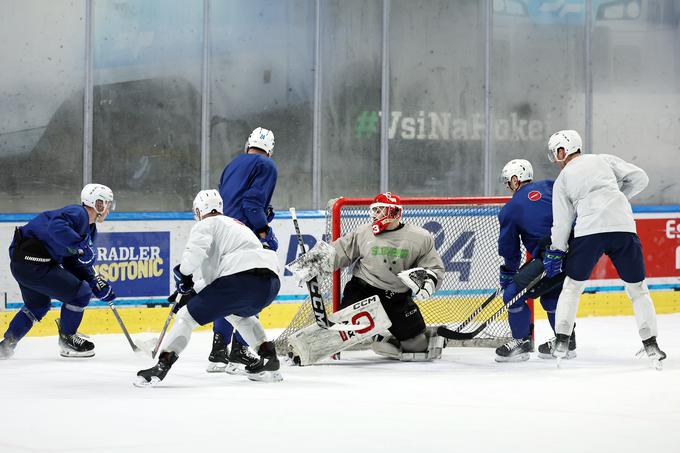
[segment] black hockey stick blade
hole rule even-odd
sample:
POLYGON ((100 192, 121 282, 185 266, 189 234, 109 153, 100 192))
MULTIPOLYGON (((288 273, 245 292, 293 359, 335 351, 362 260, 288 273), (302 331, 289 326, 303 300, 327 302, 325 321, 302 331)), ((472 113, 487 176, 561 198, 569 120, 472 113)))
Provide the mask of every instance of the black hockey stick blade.
MULTIPOLYGON (((482 329, 476 329, 475 331, 462 333, 462 332, 451 330, 444 326, 439 326, 437 330, 438 335, 448 339, 455 340, 466 340, 473 339, 482 329)), ((485 325, 482 327, 486 327, 485 325)))

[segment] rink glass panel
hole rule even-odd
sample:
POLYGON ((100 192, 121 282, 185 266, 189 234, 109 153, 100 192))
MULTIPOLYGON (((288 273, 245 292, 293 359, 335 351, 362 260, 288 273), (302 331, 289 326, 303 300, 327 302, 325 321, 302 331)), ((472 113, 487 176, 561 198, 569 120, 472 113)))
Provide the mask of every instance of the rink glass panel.
POLYGON ((200 164, 202 9, 201 0, 150 0, 143 1, 94 2, 94 91, 92 180, 111 186, 118 202, 117 209, 123 211, 151 211, 190 210, 194 194, 200 189, 200 164))
MULTIPOLYGON (((503 261, 497 254, 499 231, 498 214, 507 198, 450 198, 446 199, 402 198, 404 222, 422 227, 432 233, 436 248, 443 260, 446 272, 440 286, 430 299, 417 303, 428 326, 446 325, 454 330, 459 325, 497 289, 499 267, 503 261)), ((330 200, 326 212, 326 234, 331 238, 335 239, 369 222, 368 207, 372 200, 366 198, 330 200)), ((337 309, 344 286, 351 277, 351 266, 331 275, 325 275, 319 278, 319 286, 328 314, 337 309)), ((460 346, 496 346, 512 338, 506 311, 485 329, 473 340, 451 343, 460 346)), ((281 354, 286 354, 288 349, 288 338, 295 332, 315 322, 309 298, 307 298, 287 328, 277 339, 277 351, 281 354)), ((502 296, 497 295, 488 306, 461 331, 466 332, 474 330, 503 306, 502 296)))
POLYGON ((547 140, 552 133, 562 129, 577 129, 585 139, 584 51, 585 12, 582 6, 570 3, 565 12, 561 10, 567 5, 555 5, 555 8, 540 7, 537 2, 493 2, 492 32, 493 36, 491 71, 493 94, 490 169, 491 194, 507 195, 506 186, 498 179, 502 169, 509 160, 521 158, 529 160, 533 165, 535 180, 555 179, 560 168, 549 161, 546 154, 547 140))
POLYGON ((484 2, 465 0, 452 1, 444 0, 395 0, 390 3, 389 34, 390 90, 389 145, 389 189, 403 196, 469 196, 484 194, 484 165, 485 108, 484 101, 484 2))
POLYGON ((261 0, 210 1, 211 14, 210 27, 210 187, 217 187, 222 171, 227 163, 244 150, 244 144, 251 131, 259 126, 272 130, 275 136, 274 160, 278 170, 278 181, 271 204, 279 208, 290 206, 310 207, 312 195, 312 152, 314 80, 315 2, 311 0, 277 2, 261 0))
POLYGON ((380 192, 380 136, 381 70, 382 3, 370 0, 352 1, 334 0, 321 3, 320 68, 322 78, 320 107, 321 113, 320 146, 321 174, 321 201, 341 196, 363 196, 380 192))
POLYGON ((649 187, 633 199, 634 203, 657 204, 677 204, 680 199, 680 186, 677 160, 680 150, 680 2, 643 1, 639 2, 612 2, 599 5, 593 1, 593 62, 592 66, 593 86, 593 137, 592 152, 614 154, 643 168, 650 176, 649 187))
POLYGON ((0 201, 0 210, 7 212, 36 212, 78 202, 83 176, 83 97, 85 81, 84 60, 85 48, 85 2, 60 0, 48 2, 40 0, 13 1, 0 4, 0 49, 2 73, 0 80, 0 201))

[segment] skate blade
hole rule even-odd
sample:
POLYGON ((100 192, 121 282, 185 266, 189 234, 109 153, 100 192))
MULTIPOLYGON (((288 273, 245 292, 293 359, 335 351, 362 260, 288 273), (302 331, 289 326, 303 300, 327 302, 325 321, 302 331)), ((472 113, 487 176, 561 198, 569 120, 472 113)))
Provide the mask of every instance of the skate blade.
POLYGON ((259 373, 246 373, 248 378, 253 381, 268 382, 279 382, 283 381, 283 378, 279 371, 264 371, 259 373))
MULTIPOLYGON (((552 354, 540 353, 538 353, 538 357, 542 359, 550 360, 554 360, 555 358, 552 354)), ((576 351, 568 351, 566 357, 565 355, 564 359, 569 360, 573 359, 577 357, 576 351)))
POLYGON ((210 362, 206 368, 206 372, 211 373, 222 373, 226 371, 227 364, 221 363, 210 362))
POLYGON ((240 366, 230 362, 230 363, 226 365, 226 367, 224 371, 228 374, 233 375, 246 375, 248 374, 245 370, 242 365, 240 366))
POLYGON ((158 384, 158 383, 162 381, 157 377, 155 376, 151 377, 151 381, 147 381, 144 377, 140 376, 137 376, 137 380, 133 381, 133 386, 140 388, 152 387, 158 384))
POLYGON ((92 357, 96 354, 94 350, 82 352, 78 352, 70 350, 61 349, 59 354, 63 357, 70 358, 87 358, 92 357))
POLYGON ((498 356, 498 354, 495 358, 495 361, 499 363, 504 363, 517 362, 528 361, 530 357, 529 353, 521 353, 516 355, 508 357, 498 356))

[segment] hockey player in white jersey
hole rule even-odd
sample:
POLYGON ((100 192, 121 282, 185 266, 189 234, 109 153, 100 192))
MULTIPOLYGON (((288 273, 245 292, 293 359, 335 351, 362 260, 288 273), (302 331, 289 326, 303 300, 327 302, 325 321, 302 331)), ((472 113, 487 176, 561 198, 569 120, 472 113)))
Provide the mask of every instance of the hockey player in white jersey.
MULTIPOLYGON (((388 335, 373 343, 373 349, 376 353, 396 359, 415 360, 436 358, 431 352, 433 344, 421 313, 414 300, 421 301, 429 298, 440 284, 444 274, 443 262, 435 248, 432 235, 421 227, 401 222, 403 210, 397 195, 387 192, 376 196, 370 207, 371 223, 365 224, 329 244, 321 241, 311 250, 288 266, 300 281, 307 281, 320 274, 353 265, 351 280, 344 287, 340 308, 345 308, 377 294, 391 324, 388 335)), ((328 356, 339 351, 329 351, 328 356)), ((437 350, 441 355, 441 344, 437 350)))
POLYGON ((604 154, 582 154, 582 139, 575 130, 563 130, 551 135, 548 145, 550 160, 560 165, 561 171, 553 187, 553 224, 551 232, 551 248, 544 255, 544 267, 549 278, 561 272, 564 258, 568 250, 568 259, 564 262, 566 276, 558 302, 556 313, 556 342, 552 354, 559 359, 566 356, 580 296, 592 271, 602 254, 608 255, 625 285, 625 289, 632 302, 639 334, 642 340, 644 353, 659 367, 666 355, 657 345, 657 326, 655 309, 646 284, 644 260, 629 200, 643 190, 648 185, 648 177, 642 169, 615 156, 604 154), (574 239, 568 241, 574 224, 574 239))
POLYGON ((259 359, 256 363, 246 366, 246 372, 250 380, 280 381, 279 363, 273 342, 268 341, 263 328, 256 316, 274 300, 280 288, 278 260, 275 252, 265 248, 252 231, 240 222, 222 214, 223 206, 222 198, 216 190, 203 190, 194 198, 193 209, 197 222, 192 228, 179 265, 173 269, 178 294, 185 295, 181 300, 187 303, 178 310, 175 322, 162 347, 157 365, 138 372, 137 386, 155 385, 162 380, 188 343, 193 329, 221 318, 227 318, 240 332, 252 348, 258 352, 259 359), (202 279, 194 283, 193 274, 200 268, 202 279))

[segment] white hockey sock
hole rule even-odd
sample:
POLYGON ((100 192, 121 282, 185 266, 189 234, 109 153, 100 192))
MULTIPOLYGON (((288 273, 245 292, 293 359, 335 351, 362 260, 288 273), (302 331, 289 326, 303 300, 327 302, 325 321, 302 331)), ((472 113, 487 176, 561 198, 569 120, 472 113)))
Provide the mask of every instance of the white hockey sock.
POLYGON ((183 306, 178 312, 172 328, 169 333, 162 350, 174 352, 178 355, 185 349, 190 339, 193 328, 200 326, 189 313, 186 306, 183 306))
POLYGON ((243 338, 254 351, 258 351, 260 345, 267 340, 266 334, 258 318, 254 316, 248 317, 246 318, 234 315, 230 315, 225 318, 234 326, 234 328, 239 332, 243 338))
POLYGON ((577 281, 570 278, 566 277, 564 281, 562 291, 559 297, 555 314, 555 330, 557 334, 571 335, 577 312, 580 296, 588 281, 577 281))
POLYGON ((624 282, 626 292, 632 301, 634 313, 640 337, 644 340, 657 335, 657 325, 655 308, 645 281, 635 283, 630 283, 624 282))

